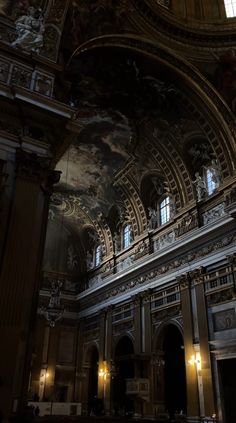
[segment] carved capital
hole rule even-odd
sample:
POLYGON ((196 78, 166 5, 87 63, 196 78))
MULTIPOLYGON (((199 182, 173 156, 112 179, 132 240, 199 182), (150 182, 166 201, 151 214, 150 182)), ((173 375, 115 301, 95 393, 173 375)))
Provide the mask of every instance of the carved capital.
POLYGON ((190 273, 187 273, 182 275, 178 277, 176 278, 178 279, 176 279, 179 285, 180 289, 180 291, 182 291, 188 289, 190 287, 191 281, 189 274, 190 273))
POLYGON ((227 256, 227 258, 229 263, 233 268, 236 267, 236 253, 232 253, 234 254, 227 256))
POLYGON ((132 300, 133 304, 135 307, 139 306, 141 301, 142 296, 141 294, 137 294, 133 296, 132 295, 132 300))
POLYGON ((193 271, 189 272, 189 274, 193 284, 196 285, 204 283, 204 275, 205 271, 204 267, 199 267, 201 268, 194 269, 193 271))
POLYGON ((144 304, 147 303, 149 303, 151 298, 152 289, 148 289, 146 290, 140 294, 142 298, 144 304))

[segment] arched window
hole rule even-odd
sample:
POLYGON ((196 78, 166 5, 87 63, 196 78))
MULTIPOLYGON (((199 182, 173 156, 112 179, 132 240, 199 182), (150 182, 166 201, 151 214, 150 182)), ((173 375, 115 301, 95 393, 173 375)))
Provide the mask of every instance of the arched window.
POLYGON ((132 236, 131 225, 132 224, 126 224, 123 228, 123 248, 127 248, 130 244, 132 239, 131 234, 132 236))
POLYGON ((95 249, 95 267, 99 266, 101 263, 101 245, 98 245, 95 249))
POLYGON ((159 205, 160 221, 160 225, 162 225, 166 223, 170 220, 170 197, 168 196, 161 201, 159 205))
POLYGON ((235 17, 236 15, 236 0, 224 0, 225 9, 226 15, 226 17, 230 18, 231 17, 235 17))
POLYGON ((210 195, 216 190, 217 186, 216 181, 215 183, 214 173, 212 169, 211 168, 207 168, 206 171, 206 186, 208 195, 210 195))

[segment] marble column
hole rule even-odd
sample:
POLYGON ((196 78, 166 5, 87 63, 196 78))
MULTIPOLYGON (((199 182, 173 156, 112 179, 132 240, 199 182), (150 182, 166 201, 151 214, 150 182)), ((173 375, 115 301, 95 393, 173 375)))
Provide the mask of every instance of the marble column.
POLYGON ((49 169, 48 161, 33 154, 26 153, 19 149, 16 153, 15 183, 12 196, 11 209, 9 216, 7 234, 1 266, 0 283, 0 335, 1 339, 0 360, 1 393, 0 398, 0 409, 5 415, 9 415, 13 412, 20 412, 26 402, 31 358, 32 336, 36 318, 38 295, 40 283, 40 271, 45 239, 49 201, 52 184, 59 181, 59 172, 55 172, 49 169))

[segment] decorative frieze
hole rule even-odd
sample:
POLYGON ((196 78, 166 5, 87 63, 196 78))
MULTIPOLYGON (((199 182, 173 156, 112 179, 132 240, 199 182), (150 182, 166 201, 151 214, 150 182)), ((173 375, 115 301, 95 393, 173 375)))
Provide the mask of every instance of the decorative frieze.
POLYGON ((154 251, 158 251, 166 247, 167 247, 175 242, 176 238, 176 232, 173 230, 171 230, 171 231, 161 236, 156 240, 154 242, 154 251))
POLYGON ((134 250, 134 255, 133 259, 136 260, 137 260, 148 254, 149 254, 149 248, 150 248, 149 244, 149 240, 144 240, 140 242, 136 245, 136 246, 134 250))
POLYGON ((225 212, 224 203, 222 203, 208 210, 202 214, 203 224, 204 225, 211 223, 217 220, 221 217, 224 216, 225 212))
POLYGON ((198 222, 198 218, 197 213, 195 210, 194 212, 188 213, 181 218, 177 223, 177 227, 175 230, 175 234, 177 238, 192 230, 193 229, 198 227, 199 226, 198 222))
MULTIPOLYGON (((174 270, 181 266, 183 266, 194 260, 198 259, 218 250, 225 247, 230 244, 236 242, 236 235, 228 235, 223 238, 217 242, 213 242, 187 254, 182 256, 177 259, 159 267, 147 273, 134 278, 126 283, 124 283, 117 287, 109 290, 105 293, 100 295, 92 300, 90 304, 96 304, 104 301, 108 299, 124 293, 131 290, 136 287, 147 284, 151 281, 160 276, 166 273, 174 270)), ((191 279, 195 279, 195 283, 203 283, 203 275, 199 274, 199 270, 197 268, 197 273, 192 272, 191 279)), ((185 275, 182 284, 181 282, 180 289, 184 289, 185 282, 186 277, 185 275)))
POLYGON ((134 260, 134 256, 132 255, 127 257, 123 260, 117 263, 116 269, 118 273, 119 272, 128 268, 133 264, 134 260))
POLYGON ((54 76, 51 74, 41 70, 41 69, 23 65, 23 64, 17 61, 12 61, 12 59, 8 59, 5 57, 0 57, 0 81, 8 85, 13 85, 28 89, 37 92, 42 95, 49 97, 52 97, 53 93, 54 80, 54 76))

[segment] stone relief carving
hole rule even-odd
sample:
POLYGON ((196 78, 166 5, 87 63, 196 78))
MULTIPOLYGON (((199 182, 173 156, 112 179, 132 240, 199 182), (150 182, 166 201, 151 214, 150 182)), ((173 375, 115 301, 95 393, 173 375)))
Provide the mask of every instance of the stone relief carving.
POLYGON ((100 273, 99 275, 97 275, 89 280, 89 284, 88 282, 89 288, 97 286, 101 284, 102 282, 102 278, 100 273))
POLYGON ((118 263, 117 264, 117 272, 121 271, 126 269, 132 265, 134 261, 134 256, 130 256, 126 258, 122 261, 118 263))
POLYGON ((136 260, 140 258, 149 253, 149 240, 144 240, 146 241, 142 241, 135 247, 134 254, 134 260, 136 260))
POLYGON ((40 48, 43 46, 43 36, 45 29, 44 22, 44 18, 41 9, 36 9, 33 7, 29 7, 26 15, 24 15, 18 18, 15 23, 17 36, 16 40, 12 43, 12 47, 17 47, 21 48, 26 51, 39 53, 40 48))
POLYGON ((172 231, 164 235, 157 239, 154 243, 154 251, 157 251, 162 249, 172 244, 176 239, 176 235, 174 230, 172 230, 172 231))
POLYGON ((221 217, 225 214, 224 205, 223 203, 222 203, 211 209, 202 214, 203 221, 203 225, 205 225, 213 222, 221 217))
POLYGON ((175 228, 176 237, 178 237, 188 232, 194 228, 198 226, 198 218, 196 214, 191 214, 189 213, 183 217, 180 222, 179 221, 176 230, 175 228))

